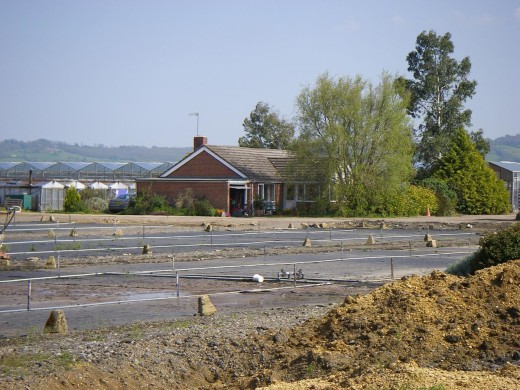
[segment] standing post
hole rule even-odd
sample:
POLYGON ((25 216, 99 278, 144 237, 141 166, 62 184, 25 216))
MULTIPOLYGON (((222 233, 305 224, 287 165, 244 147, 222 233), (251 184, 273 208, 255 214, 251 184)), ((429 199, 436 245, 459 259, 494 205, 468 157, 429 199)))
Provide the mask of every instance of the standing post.
POLYGON ((412 255, 412 241, 409 241, 409 246, 410 258, 412 255))
POLYGON ((273 239, 272 241, 274 244, 275 240, 275 228, 273 228, 273 239))
POLYGON ((176 270, 175 269, 175 262, 174 251, 172 251, 172 271, 176 270))
POLYGON ((394 280, 394 270, 393 259, 392 257, 390 261, 391 271, 391 279, 394 280))
POLYGON ((212 247, 213 245, 213 230, 211 230, 210 233, 210 241, 212 247))
POLYGON ((32 286, 31 279, 28 280, 27 295, 27 308, 28 312, 30 310, 30 306, 31 294, 32 286))
POLYGON ((341 259, 344 260, 344 250, 343 241, 341 241, 341 259))
POLYGON ((61 253, 57 252, 57 265, 58 277, 61 277, 60 260, 60 254, 61 253))
POLYGON ((180 295, 179 279, 179 275, 177 270, 176 273, 176 296, 179 297, 180 295))
POLYGON ((145 225, 143 225, 142 234, 143 240, 145 237, 145 225))
POLYGON ((329 228, 329 241, 332 241, 332 230, 333 229, 329 228))
POLYGON ((293 266, 293 273, 294 287, 296 287, 296 263, 294 263, 293 266))

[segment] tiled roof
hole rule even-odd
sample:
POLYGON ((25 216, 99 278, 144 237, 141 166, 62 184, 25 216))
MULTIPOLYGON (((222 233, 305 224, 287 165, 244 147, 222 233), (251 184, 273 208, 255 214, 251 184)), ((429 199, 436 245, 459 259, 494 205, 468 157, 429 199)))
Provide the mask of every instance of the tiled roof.
POLYGON ((250 179, 261 181, 280 181, 282 178, 282 173, 278 168, 282 166, 281 162, 290 159, 290 152, 286 150, 251 148, 247 148, 235 146, 223 146, 205 145, 207 148, 244 174, 250 179))

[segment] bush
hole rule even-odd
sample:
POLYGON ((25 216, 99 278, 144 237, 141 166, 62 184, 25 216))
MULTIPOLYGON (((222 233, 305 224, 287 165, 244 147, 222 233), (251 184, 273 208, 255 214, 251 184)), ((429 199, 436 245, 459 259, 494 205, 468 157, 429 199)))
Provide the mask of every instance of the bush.
POLYGON ((201 216, 214 216, 215 214, 215 210, 211 204, 207 199, 202 199, 204 200, 195 200, 192 207, 188 209, 188 214, 192 215, 201 216))
POLYGON ((446 272, 458 275, 468 275, 473 274, 478 270, 497 265, 515 259, 520 259, 520 224, 515 224, 507 228, 503 229, 496 233, 486 235, 481 241, 479 250, 472 255, 458 263, 454 264, 446 272))
POLYGON ((130 202, 129 207, 123 212, 126 214, 135 214, 139 215, 152 214, 171 214, 171 209, 165 197, 161 195, 156 194, 152 194, 148 191, 143 191, 143 192, 134 197, 130 202))
POLYGON ((187 188, 185 191, 178 196, 175 202, 175 207, 178 209, 192 209, 195 201, 195 198, 193 190, 191 188, 187 188))
POLYGON ((458 200, 456 192, 449 188, 448 184, 443 180, 434 177, 423 180, 419 184, 423 187, 427 188, 435 192, 438 200, 438 209, 435 215, 441 216, 445 216, 454 215, 456 212, 457 202, 458 200))
POLYGON ((93 212, 102 212, 108 208, 108 200, 101 198, 97 197, 93 197, 85 200, 81 200, 87 210, 93 212))
POLYGON ((73 187, 68 187, 65 194, 63 207, 65 212, 73 213, 78 212, 82 212, 86 211, 84 206, 81 201, 81 197, 78 191, 73 187))

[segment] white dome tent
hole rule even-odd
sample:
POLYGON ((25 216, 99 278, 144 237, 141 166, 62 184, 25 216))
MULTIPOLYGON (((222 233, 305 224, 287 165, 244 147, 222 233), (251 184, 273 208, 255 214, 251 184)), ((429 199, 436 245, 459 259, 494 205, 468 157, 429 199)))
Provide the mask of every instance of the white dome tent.
POLYGON ((108 185, 105 184, 99 181, 97 181, 89 184, 89 188, 96 190, 106 190, 109 188, 108 185))

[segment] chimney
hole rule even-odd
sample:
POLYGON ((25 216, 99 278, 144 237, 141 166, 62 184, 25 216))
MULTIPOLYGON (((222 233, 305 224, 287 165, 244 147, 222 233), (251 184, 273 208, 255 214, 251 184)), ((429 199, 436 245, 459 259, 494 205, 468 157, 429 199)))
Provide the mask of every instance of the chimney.
POLYGON ((203 136, 197 136, 195 137, 194 138, 194 151, 203 146, 207 144, 207 137, 203 136))

